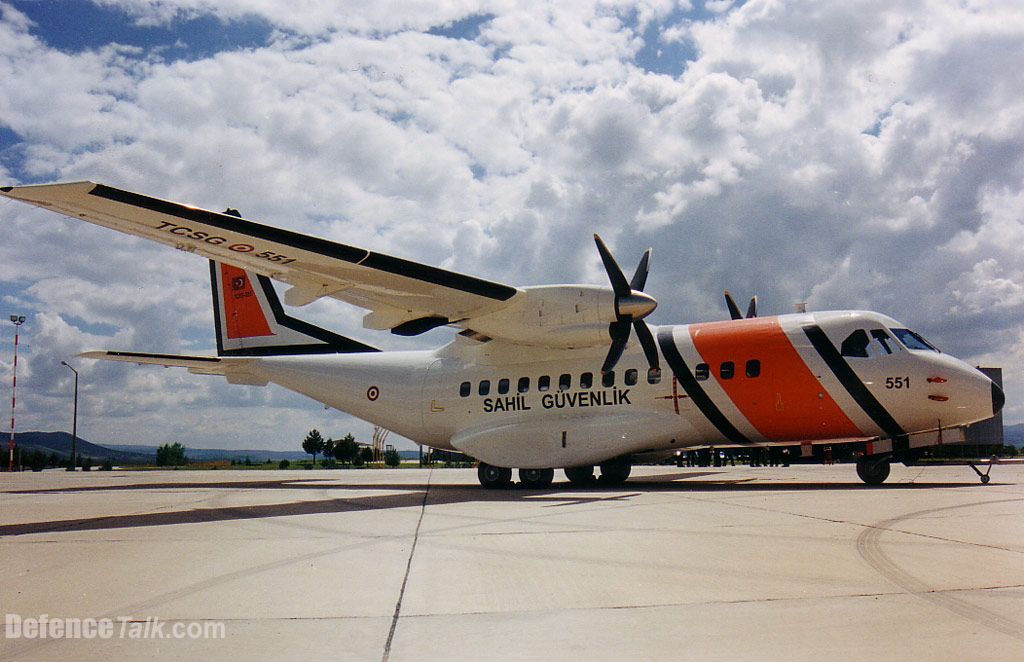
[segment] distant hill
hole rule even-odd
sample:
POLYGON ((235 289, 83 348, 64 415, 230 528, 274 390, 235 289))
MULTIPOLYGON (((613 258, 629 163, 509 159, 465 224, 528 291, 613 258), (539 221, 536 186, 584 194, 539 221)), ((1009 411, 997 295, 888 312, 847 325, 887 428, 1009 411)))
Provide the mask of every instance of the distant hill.
MULTIPOLYGON (((310 459, 310 455, 300 450, 296 451, 253 450, 203 449, 193 448, 185 446, 185 455, 189 460, 204 462, 227 460, 244 461, 247 457, 253 462, 263 462, 268 459, 276 462, 285 459, 292 461, 306 459, 310 459)), ((157 446, 112 444, 107 447, 120 451, 146 453, 155 461, 157 446)))
POLYGON ((1019 447, 1024 447, 1024 423, 1004 426, 1004 444, 1013 445, 1019 447))
MULTIPOLYGON (((29 431, 15 434, 15 440, 16 446, 26 453, 37 449, 47 454, 54 453, 63 458, 70 458, 72 435, 66 432, 47 432, 29 431)), ((120 450, 94 444, 79 437, 76 444, 76 453, 79 458, 89 457, 95 462, 106 460, 119 464, 151 464, 155 462, 155 447, 151 453, 120 450)))
MULTIPOLYGON (((104 446, 87 441, 79 437, 76 448, 79 457, 91 457, 95 463, 108 459, 116 464, 155 464, 157 446, 147 445, 112 444, 104 446)), ((249 449, 240 450, 192 448, 185 446, 185 455, 191 461, 206 462, 231 460, 243 462, 248 458, 252 463, 262 463, 269 459, 275 463, 285 459, 293 461, 310 459, 310 455, 300 450, 292 451, 280 451, 249 449)), ((31 431, 16 434, 15 441, 17 446, 27 453, 37 449, 47 454, 52 452, 63 458, 70 457, 71 434, 64 432, 43 432, 31 431)), ((403 460, 417 459, 418 451, 400 451, 403 460)))

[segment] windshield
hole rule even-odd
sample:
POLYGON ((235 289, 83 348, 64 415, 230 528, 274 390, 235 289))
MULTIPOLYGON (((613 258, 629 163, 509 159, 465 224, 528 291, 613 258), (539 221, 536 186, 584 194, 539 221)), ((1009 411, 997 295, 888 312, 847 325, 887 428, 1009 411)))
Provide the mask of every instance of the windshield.
POLYGON ((902 328, 891 328, 892 332, 904 346, 911 350, 925 350, 938 352, 939 350, 929 343, 920 335, 908 329, 902 328))

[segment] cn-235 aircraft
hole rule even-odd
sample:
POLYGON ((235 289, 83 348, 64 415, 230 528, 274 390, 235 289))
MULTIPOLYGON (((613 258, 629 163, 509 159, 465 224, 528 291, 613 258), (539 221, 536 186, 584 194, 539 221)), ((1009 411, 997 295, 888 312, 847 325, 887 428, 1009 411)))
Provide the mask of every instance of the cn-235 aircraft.
POLYGON ((510 486, 515 468, 522 486, 547 488, 559 467, 573 484, 593 482, 597 465, 603 483, 626 481, 632 461, 670 456, 681 449, 712 446, 717 448, 850 442, 863 444, 856 472, 866 484, 879 484, 889 476, 891 461, 912 462, 924 447, 963 440, 963 426, 993 416, 1004 404, 1003 392, 979 370, 939 350, 894 318, 867 311, 833 311, 758 317, 754 298, 745 317, 727 294, 732 320, 653 327, 644 321, 658 303, 644 291, 651 253, 647 250, 629 281, 599 236, 594 237, 611 286, 565 285, 514 287, 249 221, 232 209, 219 213, 88 182, 1 188, 4 196, 129 234, 143 237, 210 259, 218 356, 186 356, 117 351, 87 352, 89 358, 187 368, 191 373, 224 376, 230 383, 262 386, 273 383, 398 433, 422 445, 460 451, 479 460, 479 482, 490 489, 510 486), (328 296, 367 310, 363 326, 410 337, 444 325, 459 330, 453 341, 434 351, 382 351, 286 315, 271 280, 287 284, 283 303, 298 307, 328 296))

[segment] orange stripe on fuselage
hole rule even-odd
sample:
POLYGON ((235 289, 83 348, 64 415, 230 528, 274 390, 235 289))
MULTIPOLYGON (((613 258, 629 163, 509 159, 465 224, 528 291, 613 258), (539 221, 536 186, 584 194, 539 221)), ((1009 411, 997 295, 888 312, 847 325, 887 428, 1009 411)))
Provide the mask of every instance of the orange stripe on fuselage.
POLYGON ((221 264, 221 285, 224 307, 226 336, 230 339, 271 336, 275 335, 270 328, 252 284, 245 271, 233 266, 221 264))
POLYGON ((758 431, 771 441, 780 441, 861 436, 860 432, 808 368, 775 318, 749 319, 689 325, 689 331, 695 347, 721 387, 739 410, 758 431), (732 379, 721 379, 720 365, 728 360, 736 364, 732 379), (746 365, 749 360, 760 360, 760 377, 746 377, 746 365))

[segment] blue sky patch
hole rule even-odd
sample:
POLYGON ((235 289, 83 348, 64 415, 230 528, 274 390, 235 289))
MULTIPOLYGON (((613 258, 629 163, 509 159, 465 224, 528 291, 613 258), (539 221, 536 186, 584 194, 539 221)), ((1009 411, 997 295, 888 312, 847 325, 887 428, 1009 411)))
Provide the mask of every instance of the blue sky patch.
POLYGON ((192 60, 205 58, 220 52, 266 46, 273 29, 264 19, 253 16, 227 22, 210 15, 174 19, 168 25, 150 26, 137 25, 132 15, 114 7, 103 7, 79 0, 13 0, 12 5, 34 22, 31 33, 51 47, 66 52, 75 53, 98 48, 114 43, 140 47, 149 51, 156 49, 168 60, 192 60))
POLYGON ((432 27, 428 32, 428 34, 455 39, 464 39, 472 41, 478 37, 482 26, 494 18, 492 14, 477 14, 444 25, 432 27))

